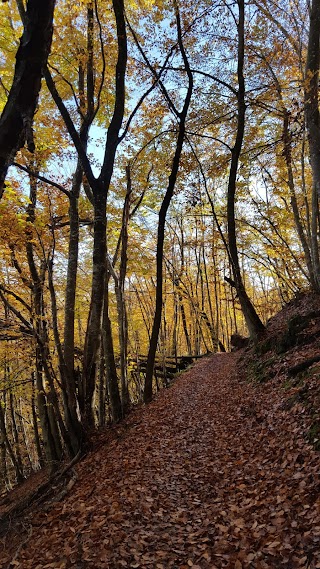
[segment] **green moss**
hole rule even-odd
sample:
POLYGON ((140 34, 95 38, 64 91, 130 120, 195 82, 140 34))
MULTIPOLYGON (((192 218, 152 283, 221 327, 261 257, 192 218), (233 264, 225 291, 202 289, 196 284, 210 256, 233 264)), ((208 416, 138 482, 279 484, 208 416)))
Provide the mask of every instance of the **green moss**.
POLYGON ((263 363, 257 363, 253 365, 253 368, 254 378, 257 383, 265 383, 267 380, 268 379, 265 366, 264 367, 263 363))
POLYGON ((271 337, 258 343, 255 348, 255 353, 257 356, 261 356, 265 354, 270 351, 274 350, 277 342, 275 338, 271 337))
POLYGON ((286 331, 282 335, 279 340, 276 347, 276 352, 279 354, 286 352, 297 344, 297 337, 300 331, 306 326, 306 322, 299 316, 293 316, 288 322, 286 331))
POLYGON ((308 441, 312 444, 315 449, 315 450, 320 451, 320 423, 319 419, 316 419, 310 428, 308 434, 308 441))
POLYGON ((273 375, 270 369, 271 366, 274 362, 276 358, 272 357, 264 361, 260 361, 257 359, 251 362, 251 363, 248 367, 248 377, 250 381, 257 383, 264 383, 268 381, 273 375))

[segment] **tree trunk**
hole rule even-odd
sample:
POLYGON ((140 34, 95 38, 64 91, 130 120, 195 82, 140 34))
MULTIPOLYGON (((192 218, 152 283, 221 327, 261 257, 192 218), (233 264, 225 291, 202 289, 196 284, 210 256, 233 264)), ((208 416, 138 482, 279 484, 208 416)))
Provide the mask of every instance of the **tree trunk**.
MULTIPOLYGON (((105 364, 104 347, 104 343, 102 340, 100 347, 99 364, 98 387, 98 423, 99 427, 105 426, 106 410, 106 381, 105 364)), ((103 336, 103 330, 102 333, 103 336)))
POLYGON ((76 290, 78 263, 79 235, 79 224, 78 201, 82 179, 82 169, 79 159, 74 175, 69 205, 69 218, 70 226, 68 252, 68 263, 65 296, 64 330, 63 349, 60 363, 63 388, 64 410, 65 419, 70 438, 73 455, 76 455, 80 448, 83 437, 82 427, 78 417, 77 410, 76 382, 74 364, 74 356, 75 344, 74 340, 75 324, 75 312, 76 290))
POLYGON ((123 0, 113 0, 113 6, 117 29, 118 55, 116 69, 115 104, 113 114, 108 130, 104 159, 99 179, 93 184, 92 189, 94 196, 94 236, 93 259, 93 269, 90 310, 87 327, 82 381, 84 396, 82 412, 85 425, 91 427, 95 424, 92 409, 92 402, 95 384, 96 359, 101 335, 101 323, 106 271, 106 203, 114 166, 116 151, 120 140, 119 134, 124 114, 125 90, 125 77, 127 61, 127 40, 123 0))
POLYGON ((20 444, 19 434, 17 426, 16 417, 16 408, 15 410, 16 403, 15 399, 11 390, 10 389, 9 396, 9 400, 11 420, 12 434, 17 464, 18 464, 19 470, 23 476, 23 467, 21 455, 20 444))
POLYGON ((243 140, 245 124, 245 85, 243 72, 244 58, 244 0, 238 0, 239 15, 238 30, 238 65, 237 69, 238 83, 237 99, 238 103, 237 131, 235 143, 232 152, 228 186, 227 213, 228 235, 229 252, 232 265, 232 270, 234 279, 234 283, 242 310, 246 321, 251 339, 255 342, 264 329, 264 327, 251 302, 247 294, 243 283, 240 269, 236 237, 235 216, 235 207, 236 181, 243 140))
POLYGON ((9 440, 6 428, 4 411, 0 403, 0 440, 4 443, 7 450, 15 471, 16 479, 17 483, 22 482, 23 478, 23 474, 21 470, 18 462, 9 440))
POLYGON ((106 262, 106 196, 104 191, 100 189, 99 193, 95 192, 94 215, 94 235, 93 258, 93 269, 91 293, 91 301, 86 336, 85 350, 82 379, 82 388, 83 398, 79 402, 83 420, 85 427, 94 427, 94 419, 92 407, 92 401, 95 387, 96 365, 96 357, 98 352, 101 332, 101 322, 103 302, 105 286, 106 262))
POLYGON ((318 104, 318 94, 320 46, 319 42, 320 34, 320 0, 313 0, 311 7, 307 57, 306 70, 305 108, 306 125, 308 134, 309 147, 311 168, 312 168, 313 180, 318 195, 320 196, 320 119, 318 104))
POLYGON ((31 403, 32 417, 34 434, 34 438, 39 464, 42 468, 44 466, 44 462, 40 439, 38 425, 38 418, 35 403, 35 374, 33 371, 31 375, 32 381, 32 388, 31 403))
POLYGON ((111 324, 108 312, 108 290, 106 286, 104 298, 103 323, 102 332, 104 351, 106 370, 107 386, 111 410, 112 421, 116 422, 120 420, 122 416, 122 408, 120 395, 119 391, 117 373, 115 363, 112 334, 111 324))
POLYGON ((43 71, 50 51, 53 28, 53 19, 55 0, 28 0, 26 11, 23 16, 24 30, 16 56, 16 61, 14 77, 6 105, 0 119, 0 198, 2 197, 7 170, 12 163, 17 152, 26 142, 29 152, 34 152, 34 146, 32 126, 34 115, 37 105, 43 71))
MULTIPOLYGON (((313 248, 313 242, 309 228, 309 244, 305 232, 300 214, 296 195, 293 170, 292 155, 292 136, 289 127, 290 113, 287 109, 284 103, 281 86, 276 74, 267 58, 262 57, 273 78, 275 85, 283 117, 283 123, 282 136, 284 149, 283 153, 286 165, 288 177, 287 183, 290 191, 290 199, 296 228, 303 250, 306 264, 308 272, 309 280, 313 290, 317 291, 319 287, 317 280, 317 271, 314 270, 317 264, 314 254, 312 254, 313 248)), ((309 204, 305 194, 304 165, 304 156, 302 156, 302 184, 304 191, 307 216, 306 224, 308 229, 310 226, 309 204)), ((304 148, 304 140, 301 147, 304 148)), ((315 192, 313 187, 313 195, 315 192)), ((317 230, 317 220, 316 222, 316 228, 317 230)), ((314 234, 317 235, 316 230, 314 234)))
POLYGON ((316 290, 320 290, 320 268, 319 245, 318 238, 319 224, 319 220, 318 216, 319 210, 319 197, 315 186, 317 185, 313 184, 312 191, 312 200, 311 223, 311 245, 312 257, 313 269, 316 281, 316 290))
POLYGON ((312 0, 311 8, 306 68, 305 107, 305 119, 308 137, 310 162, 312 171, 313 183, 312 210, 312 259, 318 287, 320 286, 320 269, 318 245, 318 223, 317 219, 318 211, 318 199, 320 195, 320 133, 319 94, 319 71, 320 49, 320 0, 312 0))
POLYGON ((37 404, 41 428, 41 431, 45 454, 47 460, 50 465, 57 463, 60 458, 55 445, 51 427, 51 424, 49 419, 48 408, 49 404, 47 400, 47 396, 44 388, 43 379, 43 371, 41 363, 41 357, 39 347, 36 345, 36 370, 35 374, 36 382, 36 386, 37 404))
MULTIPOLYGON (((68 250, 68 260, 67 277, 65 293, 64 334, 63 347, 63 354, 61 363, 63 379, 65 389, 64 404, 64 411, 73 451, 75 455, 81 446, 84 434, 83 429, 78 417, 77 408, 76 377, 74 366, 75 348, 75 308, 79 247, 79 217, 78 204, 83 176, 83 169, 79 155, 72 181, 72 186, 69 198, 69 218, 70 226, 68 250)), ((87 153, 89 131, 95 114, 94 107, 94 74, 93 51, 94 18, 92 2, 87 6, 87 58, 86 65, 80 60, 78 73, 79 105, 81 112, 81 123, 79 136, 83 149, 87 153)))
POLYGON ((181 293, 178 293, 179 304, 181 315, 181 317, 186 343, 188 355, 192 355, 192 349, 190 337, 187 325, 187 321, 183 299, 181 293))
POLYGON ((173 158, 171 171, 167 188, 159 213, 157 240, 156 265, 156 305, 147 361, 144 394, 144 402, 150 402, 152 398, 152 381, 156 351, 161 321, 162 308, 163 270, 163 262, 164 240, 166 216, 173 194, 177 177, 183 145, 185 133, 185 125, 193 89, 193 79, 188 60, 183 45, 181 29, 180 16, 176 7, 176 21, 178 36, 178 42, 180 51, 188 78, 188 87, 183 109, 178 115, 179 119, 179 127, 175 153, 173 158))
POLYGON ((283 109, 284 116, 283 121, 283 132, 284 154, 287 168, 288 178, 288 184, 290 191, 290 195, 291 205, 294 217, 294 220, 297 231, 303 250, 311 286, 315 291, 319 291, 319 284, 317 281, 317 274, 314 270, 315 266, 312 262, 311 254, 305 234, 300 215, 296 196, 292 164, 291 138, 289 130, 289 116, 287 111, 283 109))
MULTIPOLYGON (((35 178, 31 174, 30 179, 30 187, 29 204, 27 208, 26 244, 25 245, 29 271, 30 275, 30 285, 34 325, 34 331, 36 347, 36 377, 38 405, 41 426, 46 456, 49 462, 52 466, 60 460, 62 455, 62 449, 56 415, 53 403, 56 403, 56 410, 59 411, 56 395, 54 391, 53 380, 48 365, 49 352, 48 351, 48 343, 49 343, 45 310, 44 303, 44 287, 46 271, 48 267, 46 259, 42 259, 39 268, 35 261, 34 245, 33 240, 33 224, 35 221, 35 211, 37 200, 37 183, 35 178), (49 384, 49 388, 48 392, 45 391, 43 378, 44 374, 49 384)), ((68 438, 66 431, 63 428, 66 442, 68 438)))
POLYGON ((128 341, 128 325, 127 312, 125 298, 125 280, 127 271, 128 255, 128 227, 130 216, 130 207, 132 190, 130 166, 126 166, 127 189, 123 211, 121 234, 121 249, 119 275, 118 285, 119 289, 117 297, 118 305, 119 329, 120 355, 121 377, 121 394, 123 415, 125 414, 129 405, 129 397, 127 377, 127 363, 128 341))

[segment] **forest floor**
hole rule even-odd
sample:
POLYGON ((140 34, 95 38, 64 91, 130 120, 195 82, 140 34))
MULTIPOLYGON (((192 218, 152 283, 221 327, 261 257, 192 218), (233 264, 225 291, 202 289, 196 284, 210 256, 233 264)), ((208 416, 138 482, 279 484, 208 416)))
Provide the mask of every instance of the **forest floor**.
MULTIPOLYGON (((258 349, 243 351, 206 357, 180 376, 149 405, 137 407, 121 424, 97 435, 91 449, 41 504, 34 503, 8 525, 7 519, 1 538, 0 567, 28 569, 118 569, 122 568, 181 569, 266 569, 320 568, 320 457, 314 408, 306 394, 319 388, 318 369, 310 366, 306 375, 286 373, 299 361, 313 354, 302 342, 285 344, 287 325, 280 326, 279 319, 270 323, 270 335, 258 349), (271 370, 268 378, 257 375, 257 362, 264 371, 271 370), (280 332, 285 351, 279 352, 280 332)), ((311 317, 307 317, 305 329, 296 331, 296 337, 304 333, 307 327, 316 326, 311 317)), ((311 314, 313 307, 301 306, 301 313, 311 314)), ((282 319, 287 322, 291 319, 289 306, 282 319)))

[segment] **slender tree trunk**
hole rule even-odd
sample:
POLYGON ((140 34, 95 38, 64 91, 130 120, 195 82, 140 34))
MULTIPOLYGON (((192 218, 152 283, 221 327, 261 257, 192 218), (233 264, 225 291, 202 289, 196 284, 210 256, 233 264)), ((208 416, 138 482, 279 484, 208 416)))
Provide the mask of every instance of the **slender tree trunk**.
POLYGON ((173 313, 172 332, 172 336, 170 352, 169 353, 173 355, 177 364, 178 346, 178 305, 177 294, 174 289, 174 286, 172 291, 173 297, 173 313))
POLYGON ((38 415, 36 410, 35 399, 35 385, 36 381, 34 371, 31 375, 32 379, 32 388, 31 403, 32 417, 34 434, 34 438, 39 464, 42 468, 44 465, 43 454, 41 446, 38 425, 38 415))
POLYGON ((41 363, 41 358, 39 346, 36 346, 36 370, 35 374, 36 382, 36 386, 37 404, 41 428, 41 432, 43 441, 46 458, 49 464, 54 464, 58 462, 60 458, 55 445, 51 427, 51 423, 49 419, 48 407, 49 405, 43 383, 43 371, 41 363))
MULTIPOLYGON (((315 269, 317 263, 315 257, 312 253, 313 249, 313 243, 310 230, 309 228, 309 243, 305 233, 300 213, 296 195, 292 161, 292 138, 289 127, 290 114, 286 108, 283 99, 282 91, 280 83, 271 65, 264 56, 263 58, 273 78, 275 85, 283 117, 283 125, 282 134, 284 149, 284 155, 288 177, 287 183, 290 191, 290 199, 296 228, 304 254, 305 259, 308 272, 309 280, 314 291, 318 290, 317 273, 315 269)), ((304 192, 307 217, 306 223, 307 231, 307 236, 310 223, 309 205, 305 193, 304 160, 304 156, 302 156, 301 164, 302 170, 302 184, 304 192)), ((303 151, 305 145, 303 139, 302 146, 303 151)))
POLYGON ((212 338, 213 343, 213 347, 214 349, 219 347, 219 341, 217 331, 215 327, 214 320, 213 308, 211 299, 211 295, 210 291, 208 274, 206 258, 204 246, 204 239, 203 237, 202 248, 202 256, 203 260, 204 270, 206 289, 208 301, 210 317, 210 322, 213 333, 212 338))
POLYGON ((103 427, 105 425, 106 407, 106 382, 105 365, 104 346, 104 342, 101 342, 100 349, 100 354, 98 386, 98 419, 99 427, 103 427))
POLYGON ((119 289, 117 298, 118 302, 119 337, 120 347, 121 388, 121 395, 123 411, 124 416, 129 405, 129 397, 127 377, 127 363, 128 341, 128 325, 127 312, 125 298, 125 280, 127 271, 128 255, 128 227, 130 216, 130 207, 132 190, 130 165, 126 167, 127 189, 123 210, 121 234, 121 249, 119 275, 118 285, 119 289))
POLYGON ((121 397, 123 412, 122 410, 123 416, 125 415, 129 405, 129 396, 127 380, 127 349, 128 341, 127 316, 124 295, 123 283, 121 283, 119 278, 115 284, 115 288, 117 304, 118 322, 118 329, 120 352, 120 370, 121 392, 121 397))
POLYGON ((99 192, 95 192, 94 215, 94 234, 93 257, 93 269, 91 293, 91 302, 87 327, 84 359, 82 379, 82 386, 83 398, 80 402, 81 411, 85 427, 94 427, 94 417, 92 407, 92 403, 95 386, 96 368, 96 358, 98 351, 100 341, 102 310, 105 286, 106 264, 106 196, 102 188, 99 192))
POLYGON ((14 468, 17 482, 18 483, 22 482, 23 478, 23 474, 21 470, 11 444, 9 440, 6 428, 5 419, 5 415, 1 403, 0 405, 0 428, 1 438, 4 443, 9 456, 14 468))
POLYGON ((306 69, 305 106, 305 117, 309 146, 309 152, 313 181, 312 210, 312 259, 318 287, 320 286, 320 268, 318 244, 318 223, 317 219, 318 211, 318 201, 320 194, 320 125, 319 102, 319 72, 320 50, 320 0, 312 0, 310 15, 310 22, 308 44, 306 69))
POLYGON ((94 235, 93 258, 93 272, 90 309, 87 327, 82 380, 84 396, 82 412, 84 424, 90 427, 94 426, 94 418, 92 410, 92 402, 95 384, 96 362, 101 332, 101 325, 104 291, 105 286, 106 266, 105 258, 106 250, 106 202, 112 176, 117 147, 120 141, 119 134, 124 114, 125 92, 125 77, 127 61, 127 40, 123 0, 113 0, 113 7, 116 21, 118 49, 118 55, 116 70, 115 104, 113 114, 108 130, 104 159, 99 179, 94 182, 92 188, 94 196, 94 235))
MULTIPOLYGON (((61 359, 62 375, 65 388, 64 393, 64 409, 67 427, 70 434, 73 453, 77 453, 81 446, 84 434, 82 426, 78 417, 77 406, 76 377, 74 365, 75 349, 75 311, 79 245, 79 217, 78 204, 83 176, 83 169, 79 155, 77 165, 73 176, 71 192, 69 198, 69 219, 70 225, 68 255, 68 263, 65 298, 63 355, 61 359)), ((87 58, 86 65, 81 61, 79 65, 78 77, 79 99, 79 107, 81 111, 81 124, 79 136, 83 149, 87 153, 89 131, 94 117, 94 45, 93 41, 94 29, 94 20, 93 5, 90 1, 87 6, 87 58)))
POLYGON ((301 178, 305 209, 306 213, 305 225, 309 249, 311 249, 311 243, 312 239, 311 234, 311 220, 310 209, 307 192, 305 173, 305 169, 306 149, 305 151, 306 143, 306 137, 305 120, 304 125, 302 143, 300 156, 301 166, 301 178))
POLYGON ((67 428, 69 433, 73 456, 80 450, 83 434, 82 426, 79 420, 77 410, 76 381, 74 364, 75 346, 75 311, 79 240, 79 224, 78 201, 82 179, 82 168, 79 159, 77 167, 74 175, 69 205, 69 219, 70 225, 68 255, 68 263, 65 296, 64 330, 63 351, 60 358, 61 376, 63 387, 64 413, 67 428))
POLYGON ((16 417, 16 408, 15 410, 16 404, 12 391, 10 389, 9 397, 10 413, 11 417, 12 437, 13 439, 16 458, 17 463, 19 467, 19 471, 23 474, 23 467, 21 455, 20 444, 19 434, 17 426, 16 417))
MULTIPOLYGON (((118 53, 115 74, 115 85, 114 110, 108 130, 102 167, 98 180, 94 176, 91 165, 84 146, 71 117, 58 92, 48 68, 45 69, 45 76, 48 87, 65 123, 79 156, 83 170, 92 193, 87 192, 92 200, 94 207, 94 235, 91 298, 85 341, 83 369, 79 383, 79 405, 84 428, 92 428, 94 424, 94 416, 92 408, 92 403, 95 385, 97 358, 100 343, 103 300, 105 281, 106 221, 106 207, 107 197, 113 172, 116 151, 121 139, 119 135, 123 120, 125 99, 125 80, 127 61, 127 39, 123 0, 113 0, 112 4, 116 23, 118 53)), ((91 93, 92 97, 88 97, 88 112, 87 121, 98 110, 94 108, 93 94, 94 90, 94 75, 93 60, 90 45, 93 46, 93 33, 88 33, 88 59, 87 88, 91 93)), ((88 2, 88 30, 92 31, 93 13, 93 2, 88 2)), ((100 99, 98 94, 98 106, 100 99)))
POLYGON ((311 221, 311 245, 312 257, 313 269, 315 277, 317 284, 315 288, 318 290, 320 289, 320 268, 319 245, 318 237, 319 225, 318 211, 319 207, 319 196, 315 185, 313 183, 312 192, 312 198, 311 221))
POLYGON ((253 341, 257 340, 264 327, 249 298, 244 287, 241 275, 238 253, 236 236, 235 213, 235 200, 237 181, 237 175, 243 140, 245 124, 245 85, 243 72, 244 58, 244 0, 238 0, 239 15, 238 28, 238 69, 237 67, 238 85, 237 97, 238 103, 237 132, 234 146, 232 152, 228 186, 227 213, 229 251, 231 260, 234 283, 240 303, 249 331, 250 336, 253 341))
POLYGON ((4 434, 2 432, 0 427, 0 473, 3 483, 5 489, 7 490, 9 486, 9 481, 7 467, 7 453, 4 434))
POLYGON ((62 451, 58 425, 53 406, 50 402, 53 396, 53 385, 49 386, 48 394, 44 388, 43 376, 46 375, 46 378, 51 384, 52 378, 48 369, 48 338, 46 317, 44 307, 44 287, 47 262, 43 259, 38 268, 35 259, 33 237, 33 224, 35 221, 35 211, 37 199, 37 183, 34 177, 30 175, 30 201, 27 210, 26 243, 25 247, 30 277, 30 284, 35 335, 36 351, 36 378, 39 415, 40 419, 45 451, 48 460, 52 466, 60 460, 62 451))
POLYGON ((305 234, 300 215, 296 196, 292 164, 291 139, 289 131, 289 119, 288 112, 283 108, 284 117, 283 122, 283 131, 284 153, 288 175, 288 184, 290 191, 290 195, 291 205, 294 217, 294 220, 297 231, 303 250, 311 286, 315 291, 319 290, 319 285, 314 270, 315 266, 312 262, 311 254, 305 234))
POLYGON ((188 355, 192 355, 192 347, 189 332, 188 330, 187 321, 183 299, 182 295, 179 292, 178 296, 179 300, 179 305, 181 314, 182 324, 186 342, 187 347, 188 355))
POLYGON ((108 290, 106 286, 104 297, 103 324, 102 331, 104 352, 106 371, 107 386, 111 410, 111 414, 113 422, 119 421, 122 417, 122 408, 121 399, 119 391, 118 380, 114 354, 112 332, 108 306, 108 290))
POLYGON ((22 444, 23 445, 25 461, 28 463, 28 467, 32 470, 33 468, 33 464, 31 452, 31 446, 29 438, 29 433, 28 433, 26 425, 29 421, 25 419, 23 412, 22 403, 22 398, 20 397, 18 402, 16 397, 15 399, 16 405, 18 410, 17 411, 18 431, 21 432, 22 444))
POLYGON ((156 351, 161 321, 162 308, 163 270, 163 254, 166 216, 173 194, 176 182, 182 151, 185 133, 185 125, 193 89, 193 78, 184 48, 182 38, 180 16, 176 7, 176 20, 178 36, 178 42, 188 79, 188 88, 182 112, 179 115, 179 126, 177 142, 167 189, 159 213, 157 240, 156 265, 156 270, 157 274, 156 281, 156 305, 149 349, 147 361, 144 394, 144 402, 150 402, 152 398, 152 381, 156 351))
POLYGON ((320 48, 319 38, 320 38, 320 0, 312 0, 310 16, 310 21, 307 56, 306 71, 305 108, 306 124, 308 135, 310 157, 310 161, 313 175, 313 181, 319 196, 320 194, 320 119, 318 103, 319 81, 319 70, 320 48))

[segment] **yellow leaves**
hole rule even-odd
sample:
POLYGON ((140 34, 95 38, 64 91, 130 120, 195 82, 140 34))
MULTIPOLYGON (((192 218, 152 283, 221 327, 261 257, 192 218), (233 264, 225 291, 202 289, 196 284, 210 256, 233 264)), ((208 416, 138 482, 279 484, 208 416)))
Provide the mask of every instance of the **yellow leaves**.
MULTIPOLYGON (((4 203, 6 200, 7 202, 12 201, 13 198, 15 202, 16 200, 17 193, 16 191, 13 187, 9 181, 6 181, 5 187, 5 191, 3 199, 4 199, 4 203)), ((0 204, 1 206, 1 201, 0 204)))
MULTIPOLYGON (((92 1, 90 0, 75 0, 77 1, 68 2, 68 15, 74 17, 75 17, 83 13, 83 9, 88 7, 86 6, 91 5, 92 5, 92 1)), ((62 7, 62 12, 66 13, 66 6, 62 7)))
POLYGON ((129 3, 130 8, 135 9, 148 9, 155 5, 155 0, 129 0, 128 5, 129 3))
POLYGON ((23 193, 25 190, 25 184, 21 185, 14 181, 8 181, 0 204, 0 216, 1 220, 0 229, 0 238, 1 256, 9 260, 11 257, 11 247, 14 247, 15 253, 19 255, 25 251, 25 246, 27 241, 40 250, 43 246, 50 247, 51 245, 52 236, 48 228, 51 222, 51 215, 53 212, 62 218, 67 213, 66 208, 67 206, 65 197, 63 196, 60 204, 60 194, 51 191, 50 196, 43 191, 39 190, 38 205, 35 220, 31 222, 28 221, 28 207, 30 203, 29 198, 23 193))
POLYGON ((25 206, 27 203, 27 199, 10 184, 6 182, 6 188, 0 204, 0 217, 2 221, 0 227, 0 242, 2 241, 5 246, 9 241, 14 242, 21 239, 25 228, 26 220, 25 206))

